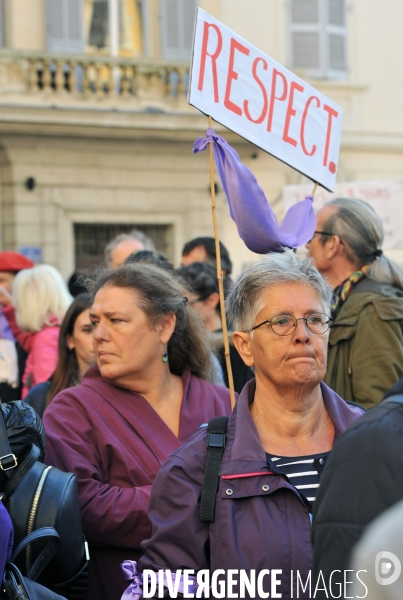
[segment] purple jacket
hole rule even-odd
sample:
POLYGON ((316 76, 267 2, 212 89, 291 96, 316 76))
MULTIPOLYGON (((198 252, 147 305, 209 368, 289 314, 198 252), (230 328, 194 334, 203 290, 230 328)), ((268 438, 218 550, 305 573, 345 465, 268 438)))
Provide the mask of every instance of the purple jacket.
POLYGON ((175 436, 143 396, 117 386, 101 377, 97 366, 93 366, 86 374, 81 384, 60 392, 46 409, 43 420, 46 434, 45 462, 67 472, 76 473, 84 532, 90 545, 90 592, 87 600, 119 600, 126 586, 119 565, 125 558, 138 559, 140 552, 140 542, 151 534, 151 528, 147 515, 151 486, 160 467, 171 453, 183 444, 201 425, 215 416, 231 413, 229 390, 203 380, 186 371, 182 375, 184 389, 180 414, 179 437, 175 436))
MULTIPOLYGON (((305 583, 312 565, 311 527, 308 507, 297 490, 281 475, 271 473, 265 454, 249 411, 249 404, 254 401, 255 379, 247 383, 239 398, 235 410, 228 422, 226 448, 224 452, 217 495, 215 523, 209 524, 199 520, 199 500, 206 462, 206 427, 199 431, 182 447, 174 452, 161 468, 153 486, 150 502, 149 517, 152 524, 152 538, 141 543, 145 554, 140 560, 138 569, 193 569, 197 572, 201 569, 243 569, 247 570, 282 569, 281 586, 276 588, 283 598, 291 597, 291 569, 294 574, 294 594, 296 589, 296 569, 305 583)), ((325 406, 335 426, 335 439, 364 412, 361 408, 349 405, 323 383, 321 385, 325 406)), ((264 577, 266 591, 270 592, 270 578, 264 577)), ((300 598, 306 598, 300 589, 300 598)))

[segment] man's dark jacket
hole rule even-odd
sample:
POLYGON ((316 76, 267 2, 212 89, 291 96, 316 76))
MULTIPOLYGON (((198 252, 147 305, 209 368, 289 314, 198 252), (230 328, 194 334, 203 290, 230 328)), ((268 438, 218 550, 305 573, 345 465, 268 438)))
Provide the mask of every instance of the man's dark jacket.
MULTIPOLYGON (((332 571, 338 570, 343 571, 350 568, 351 552, 366 526, 385 510, 403 498, 403 404, 395 403, 390 397, 355 422, 337 441, 330 455, 323 473, 315 505, 313 524, 314 576, 315 582, 321 570, 327 584, 332 571)), ((399 382, 390 391, 396 394, 403 390, 403 382, 399 382)), ((335 573, 332 578, 333 586, 344 578, 341 574, 335 573)), ((323 592, 316 595, 317 599, 326 598, 326 594, 323 592)))

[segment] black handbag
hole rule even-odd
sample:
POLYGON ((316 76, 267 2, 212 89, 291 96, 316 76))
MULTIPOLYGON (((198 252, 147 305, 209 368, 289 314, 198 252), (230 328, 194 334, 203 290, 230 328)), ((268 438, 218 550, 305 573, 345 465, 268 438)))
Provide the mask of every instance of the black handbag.
MULTIPOLYGON (((53 527, 60 537, 61 542, 60 547, 54 557, 38 576, 38 582, 70 600, 86 600, 89 582, 89 556, 83 533, 78 498, 77 482, 74 473, 65 473, 54 467, 47 466, 37 460, 41 454, 40 447, 32 442, 24 446, 19 446, 20 458, 16 455, 9 443, 10 435, 0 411, 0 467, 7 480, 0 488, 0 494, 13 523, 15 544, 20 544, 26 536, 43 527, 53 527)), ((39 538, 33 543, 26 544, 23 551, 18 554, 15 564, 25 577, 46 546, 46 540, 39 538)), ((34 412, 27 404, 21 403, 34 412)))
POLYGON ((6 433, 6 437, 11 448, 12 455, 5 457, 6 448, 2 446, 2 452, 0 451, 1 462, 0 477, 0 491, 8 480, 7 468, 13 467, 17 460, 22 462, 31 449, 32 444, 36 446, 39 451, 38 456, 39 460, 43 459, 45 447, 45 436, 42 422, 38 415, 29 405, 22 401, 15 401, 8 403, 0 403, 0 417, 4 422, 6 433))
POLYGON ((3 600, 65 600, 67 599, 53 592, 35 581, 43 569, 56 553, 60 544, 60 539, 56 531, 52 528, 42 528, 32 533, 28 536, 18 545, 8 563, 6 563, 0 596, 3 600), (43 550, 37 558, 30 570, 27 577, 23 576, 18 568, 14 563, 20 554, 26 547, 36 542, 37 540, 48 541, 43 550))

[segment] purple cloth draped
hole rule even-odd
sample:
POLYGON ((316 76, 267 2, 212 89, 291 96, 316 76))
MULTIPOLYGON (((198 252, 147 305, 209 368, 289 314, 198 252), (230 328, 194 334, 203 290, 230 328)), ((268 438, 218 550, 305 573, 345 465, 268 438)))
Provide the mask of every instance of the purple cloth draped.
MULTIPOLYGON (((129 586, 125 591, 121 599, 122 600, 141 600, 143 593, 142 587, 143 583, 143 575, 138 570, 136 561, 126 560, 122 563, 121 567, 125 581, 130 582, 129 586)), ((163 583, 169 592, 173 591, 177 574, 165 569, 163 577, 163 583), (168 579, 167 573, 169 573, 169 577, 168 579)), ((188 579, 191 583, 188 587, 188 592, 195 595, 198 587, 196 580, 196 577, 189 576, 188 579)), ((178 590, 176 590, 183 595, 184 589, 184 579, 182 575, 179 578, 178 590)), ((155 575, 159 576, 158 571, 155 575)))
POLYGON ((197 153, 206 149, 208 143, 213 143, 214 157, 228 202, 231 216, 236 223, 239 235, 249 249, 254 252, 261 254, 272 252, 282 252, 282 247, 295 248, 306 243, 312 238, 316 224, 316 218, 312 207, 313 197, 309 196, 289 208, 281 225, 279 223, 253 173, 241 162, 238 154, 223 138, 215 133, 213 129, 209 128, 204 137, 200 137, 194 144, 193 152, 197 153))
POLYGON ((15 342, 15 339, 7 319, 4 315, 1 309, 0 310, 0 338, 3 339, 9 340, 15 342))

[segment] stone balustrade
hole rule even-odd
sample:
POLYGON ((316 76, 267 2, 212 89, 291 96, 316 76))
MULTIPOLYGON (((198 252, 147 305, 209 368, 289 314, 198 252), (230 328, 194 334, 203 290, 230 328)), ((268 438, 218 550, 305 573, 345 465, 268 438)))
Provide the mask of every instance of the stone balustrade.
POLYGON ((0 103, 37 104, 42 102, 84 104, 121 105, 125 105, 134 109, 177 110, 183 111, 187 105, 186 99, 189 77, 189 64, 150 61, 141 59, 112 58, 87 55, 71 56, 32 52, 20 52, 0 50, 0 103))

